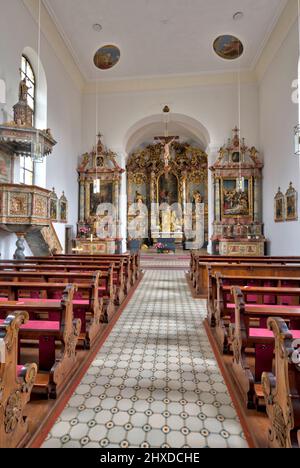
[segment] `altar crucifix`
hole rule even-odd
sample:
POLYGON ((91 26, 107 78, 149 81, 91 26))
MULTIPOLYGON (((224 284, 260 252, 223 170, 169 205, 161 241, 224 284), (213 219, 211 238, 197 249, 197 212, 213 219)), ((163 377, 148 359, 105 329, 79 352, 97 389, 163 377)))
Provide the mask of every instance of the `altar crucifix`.
POLYGON ((169 137, 155 137, 154 140, 160 143, 164 148, 164 163, 165 171, 167 174, 170 170, 170 147, 172 143, 179 140, 179 136, 171 136, 169 137))

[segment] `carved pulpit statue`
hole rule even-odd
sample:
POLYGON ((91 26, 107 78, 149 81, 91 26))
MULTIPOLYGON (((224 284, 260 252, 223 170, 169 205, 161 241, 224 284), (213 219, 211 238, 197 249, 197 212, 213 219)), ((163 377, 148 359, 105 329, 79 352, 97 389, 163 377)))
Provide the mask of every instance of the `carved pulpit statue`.
POLYGON ((214 231, 212 239, 214 253, 229 256, 264 256, 266 239, 263 234, 262 213, 262 178, 263 164, 259 159, 257 150, 246 146, 245 140, 239 138, 239 128, 234 128, 233 133, 233 138, 228 140, 228 144, 221 148, 216 163, 210 168, 213 174, 214 184, 214 231))
POLYGON ((97 147, 93 149, 90 153, 85 153, 82 157, 77 170, 79 177, 79 211, 78 234, 76 240, 76 250, 86 254, 107 253, 112 254, 120 251, 122 242, 120 230, 120 190, 121 176, 125 171, 116 163, 116 156, 112 151, 105 149, 101 140, 101 136, 99 133, 97 147))

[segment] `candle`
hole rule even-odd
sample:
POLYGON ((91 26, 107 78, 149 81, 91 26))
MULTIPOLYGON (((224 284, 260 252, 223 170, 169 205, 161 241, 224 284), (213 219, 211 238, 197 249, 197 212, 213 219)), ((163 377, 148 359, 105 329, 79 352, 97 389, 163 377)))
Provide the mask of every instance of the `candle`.
POLYGON ((91 239, 90 239, 92 243, 93 241, 93 234, 91 234, 91 239))

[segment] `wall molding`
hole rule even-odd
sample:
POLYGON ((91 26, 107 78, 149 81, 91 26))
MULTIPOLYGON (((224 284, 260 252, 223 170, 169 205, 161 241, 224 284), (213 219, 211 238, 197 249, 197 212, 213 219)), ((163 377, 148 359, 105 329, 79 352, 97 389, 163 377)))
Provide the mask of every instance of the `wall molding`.
MULTIPOLYGON (((80 70, 75 61, 58 29, 42 1, 41 4, 41 29, 46 39, 54 51, 56 56, 61 62, 67 72, 80 91, 83 91, 85 84, 85 80, 80 70)), ((39 4, 38 0, 22 0, 24 4, 37 24, 38 24, 38 10, 39 4)))
POLYGON ((268 68, 275 58, 278 52, 298 18, 298 0, 288 0, 286 5, 275 26, 269 38, 257 63, 255 68, 255 72, 258 82, 261 82, 268 68))

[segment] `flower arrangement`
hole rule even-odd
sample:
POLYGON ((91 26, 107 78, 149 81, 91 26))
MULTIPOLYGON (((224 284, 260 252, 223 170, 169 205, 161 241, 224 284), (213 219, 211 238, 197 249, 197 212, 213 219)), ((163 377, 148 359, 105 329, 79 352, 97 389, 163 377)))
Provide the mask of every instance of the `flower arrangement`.
POLYGON ((81 237, 85 237, 89 234, 90 230, 90 228, 86 226, 82 226, 81 228, 80 226, 79 233, 81 237))
POLYGON ((157 253, 162 253, 164 249, 165 245, 164 247, 164 244, 160 243, 158 243, 155 245, 155 249, 159 252, 157 253))

